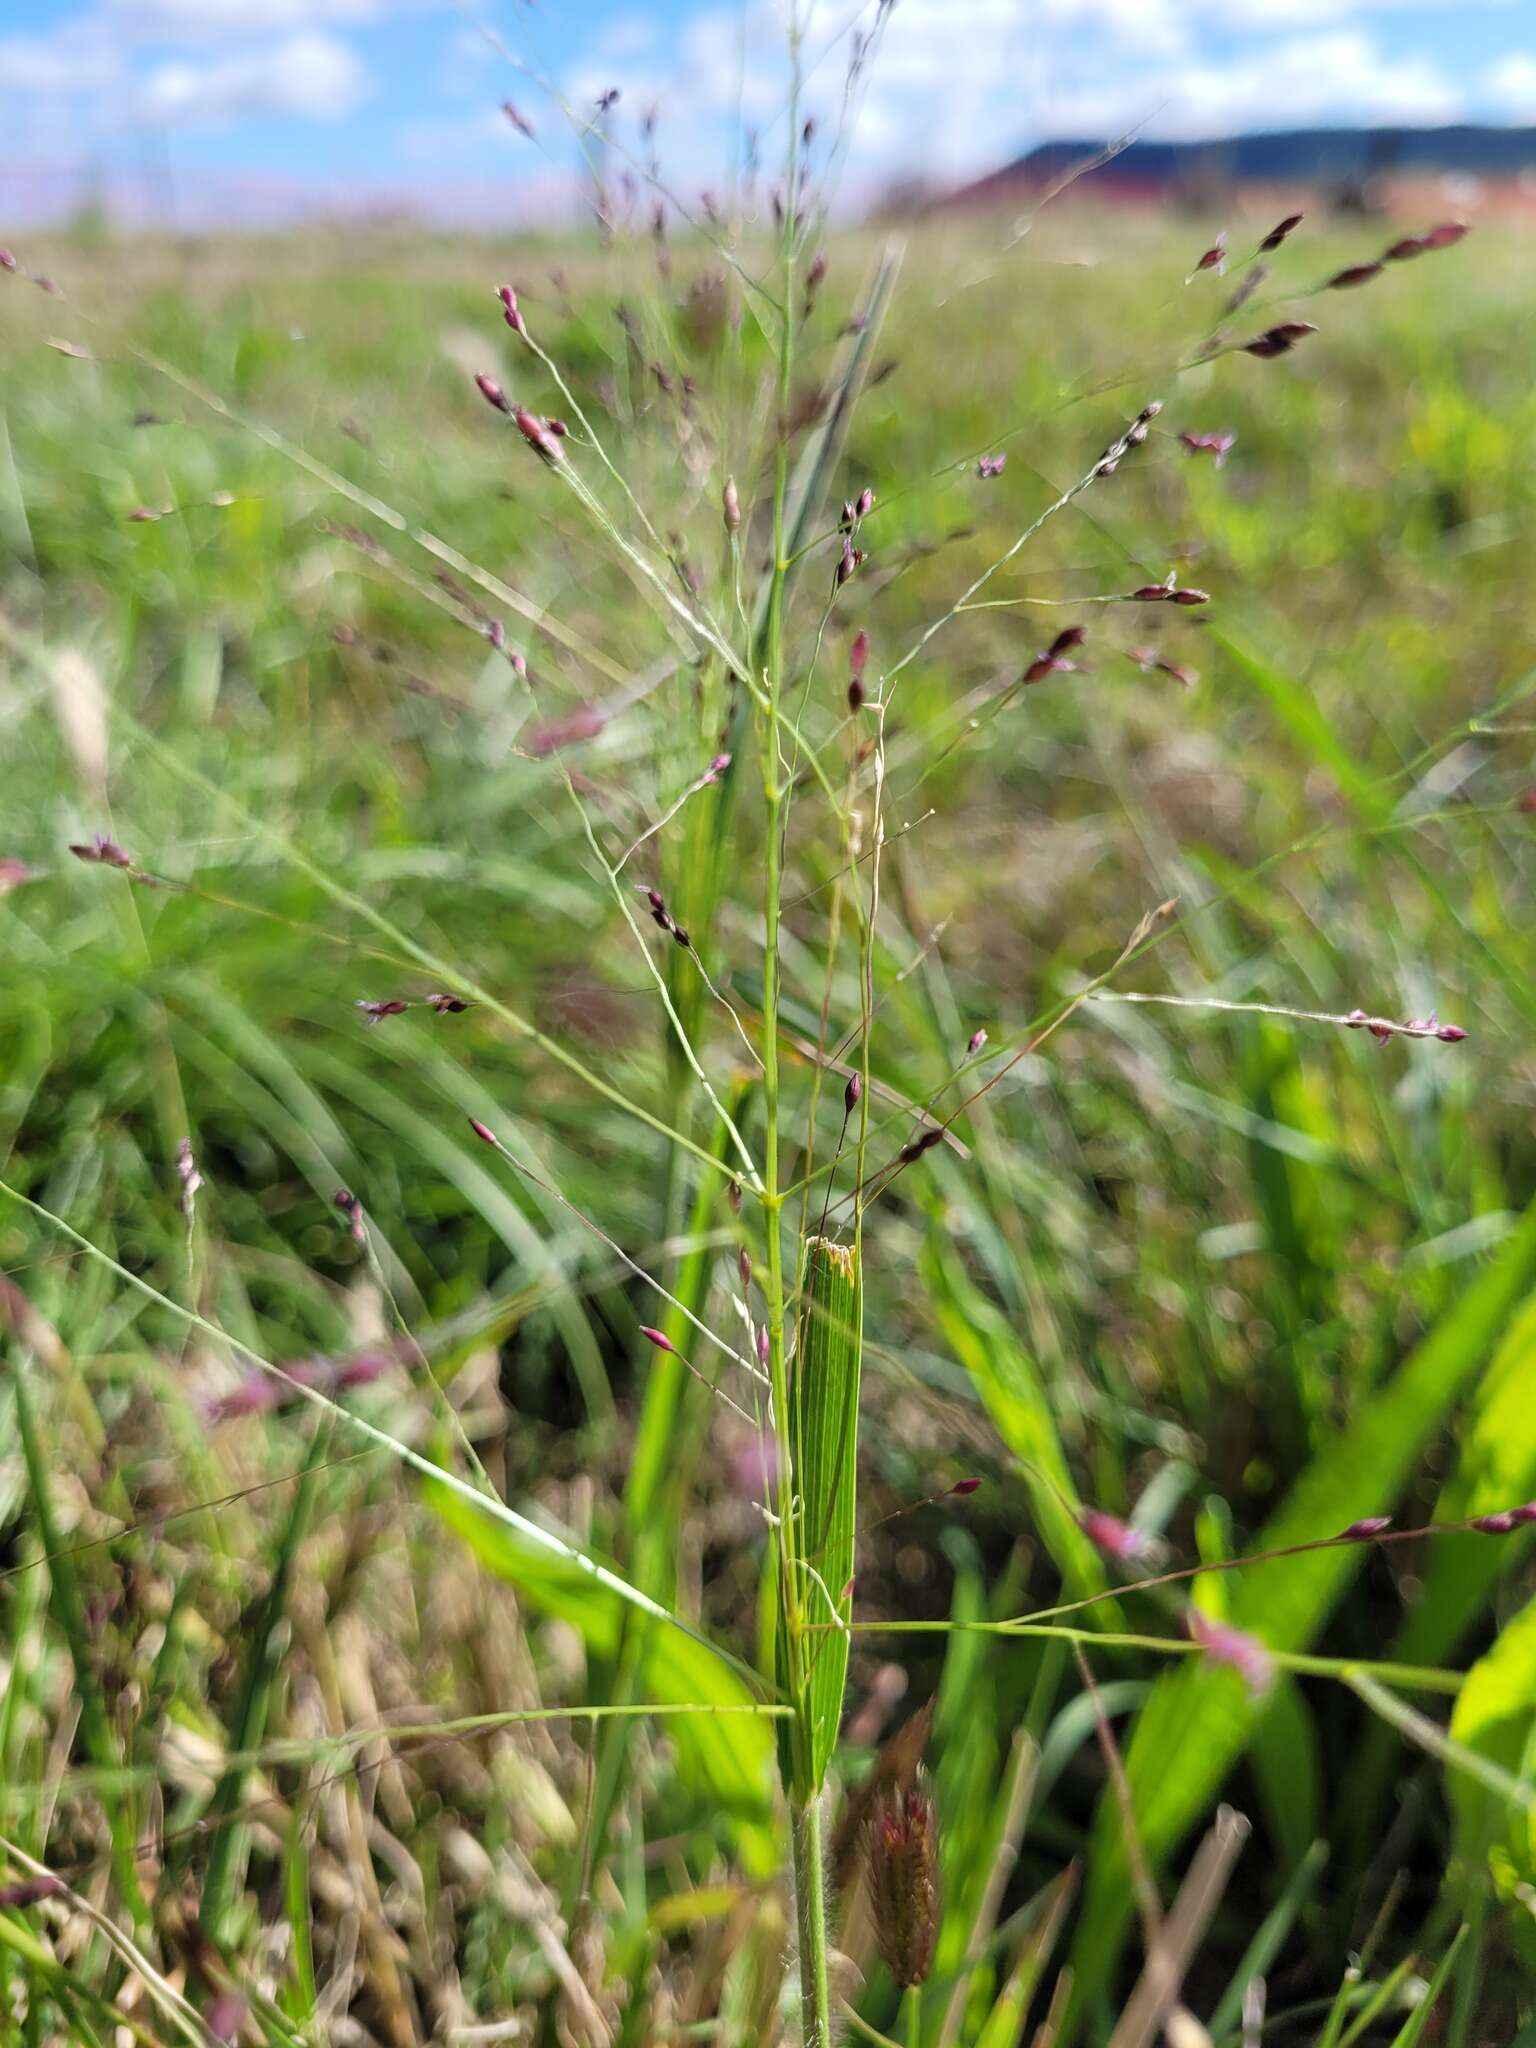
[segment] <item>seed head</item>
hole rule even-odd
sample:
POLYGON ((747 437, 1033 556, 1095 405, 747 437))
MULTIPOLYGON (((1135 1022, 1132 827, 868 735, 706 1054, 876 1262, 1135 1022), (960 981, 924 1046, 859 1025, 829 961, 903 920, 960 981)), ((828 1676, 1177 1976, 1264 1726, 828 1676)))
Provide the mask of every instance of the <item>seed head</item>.
POLYGON ((18 268, 18 260, 12 251, 8 248, 0 248, 0 269, 9 272, 15 272, 18 268))
POLYGON ((752 1266, 750 1256, 745 1247, 738 1247, 738 1273, 743 1291, 749 1290, 752 1283, 752 1266))
POLYGON ((872 510, 875 500, 875 495, 871 487, 866 486, 860 493, 855 505, 855 515, 857 519, 861 520, 869 515, 872 510))
POLYGON ((955 1482, 948 1490, 949 1495, 955 1497, 967 1497, 977 1491, 984 1482, 980 1477, 967 1477, 955 1482))
POLYGON ((870 644, 867 632, 861 629, 854 637, 849 647, 849 664, 851 677, 861 684, 867 667, 870 644))
POLYGON ((666 1335, 658 1329, 648 1326, 641 1326, 641 1333, 655 1348, 674 1356, 681 1356, 676 1347, 666 1335))
POLYGON ((358 999, 356 1005, 365 1015, 367 1022, 371 1025, 375 1025, 386 1018, 405 1013, 411 1005, 403 997, 378 1000, 358 999))
POLYGON ((1340 1532, 1339 1541, 1370 1541, 1392 1527, 1393 1519, 1390 1515, 1363 1518, 1353 1522, 1340 1532))
POLYGON ((507 415, 512 412, 512 407, 500 385, 486 373, 476 373, 474 381, 481 394, 487 403, 507 415))
POLYGON ((1127 657, 1145 672, 1159 672, 1167 675, 1186 689, 1192 689, 1198 681, 1197 672, 1161 657, 1153 647, 1142 646, 1126 650, 1127 657))
POLYGON ((1311 322, 1287 322, 1276 325, 1242 346, 1243 350, 1256 358, 1271 359, 1287 353, 1304 337, 1317 331, 1311 322))
POLYGON ((1519 1525, 1515 1511, 1501 1511, 1472 1518, 1469 1525, 1475 1531, 1489 1535, 1501 1535, 1508 1534, 1519 1525))
POLYGON ((978 461, 975 472, 980 480, 990 480, 1002 474, 1006 464, 1006 455, 1002 453, 982 456, 978 461))
POLYGON ((1229 296, 1223 308, 1223 316, 1229 316, 1239 310, 1257 290, 1268 275, 1267 267, 1259 263, 1253 263, 1242 280, 1229 296))
POLYGON ((903 1146, 897 1156, 899 1163, 906 1164, 914 1162, 942 1141, 945 1134, 943 1126, 929 1126, 903 1146))
POLYGON ((727 1185, 727 1199, 733 1213, 738 1216, 742 1213, 743 1192, 739 1182, 733 1179, 727 1185))
POLYGON ((1439 225, 1427 232, 1422 238, 1423 249, 1428 253, 1456 245, 1472 230, 1466 222, 1447 222, 1439 225))
POLYGON ((1085 629, 1079 626, 1072 626, 1057 634, 1048 648, 1034 659, 1025 672, 1024 683, 1036 683, 1055 672, 1075 672, 1079 665, 1067 657, 1082 644, 1085 638, 1085 629))
POLYGON ((1536 1502, 1528 1502, 1510 1511, 1516 1524, 1522 1526, 1536 1522, 1536 1502))
POLYGON ((473 1132, 482 1142, 492 1146, 498 1145, 498 1141, 494 1133, 480 1120, 470 1117, 468 1121, 473 1132))
POLYGON ((1218 233, 1214 243, 1201 254, 1191 275, 1197 275, 1205 271, 1214 269, 1219 271, 1224 269, 1227 239, 1225 229, 1218 233))
POLYGON ((516 129, 529 140, 535 140, 535 131, 529 122, 511 100, 502 102, 501 112, 516 129))
POLYGON ((740 530, 742 523, 742 512, 738 491, 734 478, 727 478, 722 495, 722 509, 724 524, 727 532, 734 534, 740 530))
POLYGON ((1260 241, 1259 247, 1260 253, 1267 253, 1279 247, 1302 221, 1304 216, 1300 211, 1285 217, 1260 241))
POLYGON ((848 1077, 844 1092, 845 1116, 849 1116, 860 1101, 863 1090, 862 1077, 857 1071, 848 1077))
POLYGON ((512 331, 521 334, 526 332, 524 322, 518 306, 517 294, 511 284, 505 284, 498 289, 497 296, 503 306, 505 322, 512 331))
POLYGON ((429 1007, 437 1014, 442 1015, 463 1013, 472 1006, 468 1000, 448 992, 434 992, 427 996, 426 1001, 429 1007))
POLYGON ((1325 280, 1325 289, 1353 288, 1365 285, 1381 274, 1384 264, 1378 260, 1343 268, 1325 280))
POLYGON ((871 1914, 877 1946, 897 1986, 906 1989, 923 1984, 932 1970, 940 1923, 938 1827, 935 1803, 926 1775, 920 1768, 908 1789, 888 1788, 875 1799, 865 1823, 864 1846, 871 1914))
POLYGON ((968 1056, 973 1056, 980 1052, 988 1041, 988 1033, 984 1027, 976 1030, 971 1036, 967 1044, 967 1050, 968 1056))
POLYGON ((189 1225, 192 1221, 196 1196, 204 1183, 195 1161, 190 1136, 185 1136, 180 1140, 177 1151, 176 1170, 181 1186, 180 1205, 189 1225))
POLYGON ((528 445, 548 464, 552 465, 564 459, 559 439, 566 433, 563 423, 541 420, 522 406, 505 406, 528 445))
POLYGON ((1208 594, 1202 591, 1178 587, 1171 575, 1163 583, 1140 586, 1129 594, 1130 601, 1150 603, 1155 602, 1169 602, 1183 606, 1196 606, 1209 602, 1208 594))

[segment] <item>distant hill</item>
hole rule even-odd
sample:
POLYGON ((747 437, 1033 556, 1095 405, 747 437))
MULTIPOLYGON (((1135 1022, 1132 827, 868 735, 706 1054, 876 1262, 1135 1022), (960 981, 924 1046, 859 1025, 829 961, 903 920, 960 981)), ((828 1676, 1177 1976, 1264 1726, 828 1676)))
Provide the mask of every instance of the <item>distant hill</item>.
MULTIPOLYGON (((1160 191, 1212 182, 1281 184, 1331 182, 1455 173, 1502 181, 1536 169, 1536 128, 1458 125, 1436 128, 1296 129, 1189 142, 1132 141, 1093 177, 1124 190, 1160 191)), ((951 195, 954 202, 982 203, 1012 190, 1042 187, 1105 149, 1103 140, 1061 139, 1044 143, 1009 165, 951 195)))

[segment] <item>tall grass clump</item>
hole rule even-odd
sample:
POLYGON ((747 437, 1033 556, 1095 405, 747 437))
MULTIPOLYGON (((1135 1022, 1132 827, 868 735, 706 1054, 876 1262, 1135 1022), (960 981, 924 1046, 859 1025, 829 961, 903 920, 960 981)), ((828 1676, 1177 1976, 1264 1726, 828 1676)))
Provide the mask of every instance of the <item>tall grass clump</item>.
POLYGON ((871 2041, 882 2044, 1532 2042, 1530 1955, 1536 1213, 1531 1204, 1525 651, 1497 571, 1534 507, 1505 400, 1520 318, 1451 223, 1332 231, 1296 212, 1209 241, 1079 213, 878 231, 833 225, 834 190, 891 8, 847 29, 791 20, 774 176, 745 138, 720 197, 677 191, 647 115, 575 106, 515 56, 509 120, 532 149, 563 119, 586 159, 595 224, 559 242, 280 247, 134 250, 127 311, 98 251, 60 248, 61 300, 19 251, 2 279, 28 377, 1 453, 6 691, 27 761, 0 860, 12 979, 3 1043, 4 1611, 0 1770, 0 2012, 22 2041, 871 2041), (1487 300, 1431 330, 1435 266, 1487 300))

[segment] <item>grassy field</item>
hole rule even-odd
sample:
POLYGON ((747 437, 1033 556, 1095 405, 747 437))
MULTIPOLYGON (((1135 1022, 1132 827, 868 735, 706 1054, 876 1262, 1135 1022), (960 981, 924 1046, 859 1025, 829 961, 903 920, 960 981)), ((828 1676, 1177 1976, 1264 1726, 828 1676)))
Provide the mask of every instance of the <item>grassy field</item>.
POLYGON ((1185 280, 1210 231, 1081 208, 1050 214, 1013 246, 1002 223, 938 223, 796 251, 789 351, 779 251, 748 242, 466 243, 396 231, 186 244, 57 238, 0 279, 0 858, 0 1328, 0 2037, 25 2041, 737 2043, 816 2036, 955 2044, 1536 2043, 1536 1574, 1519 1505, 1536 1493, 1536 977, 1531 972, 1536 492, 1529 246, 1495 227, 1350 290, 1301 296, 1387 233, 1305 221, 1240 313, 1220 315, 1241 269, 1185 280), (904 1996, 879 1843, 937 1828, 940 1906, 925 1981, 904 1996), (1274 360, 1200 350, 1294 317, 1320 330, 1274 360), (838 505, 869 489, 851 574, 839 585, 838 505), (535 445, 475 391, 477 371, 532 410, 535 445), (1151 400, 1163 407, 1109 475, 1093 470, 1151 400), (1207 603, 1126 601, 1170 572, 1207 603), (492 297, 510 279, 535 353, 492 297), (1178 436, 1235 434, 1221 463, 1178 436), (862 1343, 838 1273, 862 1279, 862 1343))

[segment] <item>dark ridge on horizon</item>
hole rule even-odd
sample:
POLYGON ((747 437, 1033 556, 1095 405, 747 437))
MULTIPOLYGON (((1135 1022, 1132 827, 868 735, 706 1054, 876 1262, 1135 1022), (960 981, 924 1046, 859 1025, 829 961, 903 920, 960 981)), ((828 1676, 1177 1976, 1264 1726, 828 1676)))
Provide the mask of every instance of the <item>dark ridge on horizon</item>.
MULTIPOLYGON (((1171 186, 1219 176, 1230 182, 1340 181, 1449 172, 1501 179, 1536 169, 1536 128, 1457 124, 1438 127, 1313 127, 1186 141, 1132 140, 1095 176, 1097 180, 1171 186)), ((953 195, 957 199, 980 198, 996 187, 1050 182, 1106 149, 1105 138, 1057 139, 1044 142, 1007 165, 970 183, 953 195)))

